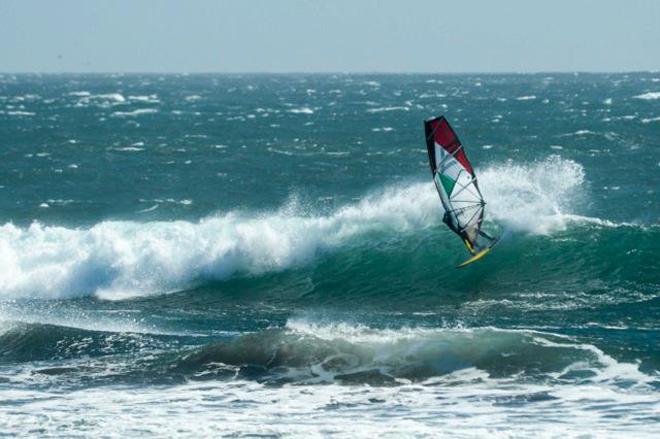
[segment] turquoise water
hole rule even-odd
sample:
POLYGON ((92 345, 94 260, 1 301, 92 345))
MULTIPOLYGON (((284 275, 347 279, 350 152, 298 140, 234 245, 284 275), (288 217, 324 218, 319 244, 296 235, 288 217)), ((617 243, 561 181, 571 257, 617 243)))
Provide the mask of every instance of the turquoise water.
POLYGON ((364 436, 536 436, 540 433, 594 436, 652 436, 660 422, 660 262, 660 73, 628 74, 443 75, 0 75, 0 434, 64 436, 102 434, 140 436, 167 435, 364 436), (486 229, 504 237, 494 252, 462 271, 453 267, 469 257, 459 240, 442 223, 442 210, 429 175, 422 120, 444 113, 458 133, 477 172, 486 201, 486 229))

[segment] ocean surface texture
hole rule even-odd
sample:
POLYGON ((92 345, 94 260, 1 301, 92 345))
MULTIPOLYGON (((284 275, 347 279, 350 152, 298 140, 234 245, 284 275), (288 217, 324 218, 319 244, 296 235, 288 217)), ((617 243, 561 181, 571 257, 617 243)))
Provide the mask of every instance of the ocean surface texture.
POLYGON ((660 73, 627 74, 436 75, 0 75, 0 434, 42 437, 240 436, 346 437, 659 437, 660 417, 660 73), (422 120, 445 113, 463 142, 487 201, 485 229, 504 238, 486 258, 462 270, 454 267, 469 256, 458 238, 442 224, 442 209, 430 176, 422 120))

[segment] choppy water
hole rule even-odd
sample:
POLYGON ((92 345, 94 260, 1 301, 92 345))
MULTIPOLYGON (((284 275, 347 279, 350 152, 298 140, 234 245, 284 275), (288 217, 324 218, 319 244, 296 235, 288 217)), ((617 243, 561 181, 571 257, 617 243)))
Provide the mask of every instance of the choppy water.
POLYGON ((0 75, 0 434, 44 436, 101 435, 230 435, 371 437, 516 436, 653 437, 660 429, 660 203, 660 73, 597 75, 199 75, 0 75), (441 224, 442 211, 428 171, 421 121, 444 112, 465 143, 487 201, 487 228, 505 236, 492 255, 462 271, 453 267, 468 256, 457 238, 441 224))

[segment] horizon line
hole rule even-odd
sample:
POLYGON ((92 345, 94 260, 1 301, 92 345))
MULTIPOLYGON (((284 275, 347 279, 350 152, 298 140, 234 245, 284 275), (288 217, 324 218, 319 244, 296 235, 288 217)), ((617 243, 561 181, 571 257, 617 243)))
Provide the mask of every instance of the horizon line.
POLYGON ((650 73, 660 73, 660 69, 655 70, 546 70, 524 71, 472 71, 468 70, 464 71, 381 71, 377 70, 349 71, 294 71, 199 71, 189 72, 183 71, 142 71, 138 70, 120 71, 0 71, 0 75, 133 75, 253 75, 527 75, 550 74, 627 74, 650 73))

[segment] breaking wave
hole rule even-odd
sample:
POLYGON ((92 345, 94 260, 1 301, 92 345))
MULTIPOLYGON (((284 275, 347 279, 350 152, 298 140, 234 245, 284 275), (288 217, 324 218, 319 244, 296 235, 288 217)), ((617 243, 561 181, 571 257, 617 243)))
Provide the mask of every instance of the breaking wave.
MULTIPOLYGON (((131 221, 105 221, 88 228, 69 228, 35 223, 25 228, 8 223, 0 227, 0 298, 61 298, 94 294, 103 298, 116 299, 185 289, 209 281, 226 279, 237 273, 256 275, 285 269, 308 263, 321 253, 354 244, 356 238, 369 234, 413 233, 440 224, 441 209, 432 183, 423 182, 389 188, 367 196, 357 203, 347 205, 327 215, 310 214, 293 201, 274 212, 255 213, 236 211, 206 217, 196 222, 178 221, 135 222, 131 221)), ((616 225, 603 220, 576 215, 572 211, 585 179, 583 167, 574 161, 552 156, 543 161, 526 165, 507 163, 486 168, 480 172, 481 187, 488 202, 488 219, 504 227, 532 234, 547 234, 564 229, 572 222, 596 223, 603 226, 616 225)))

